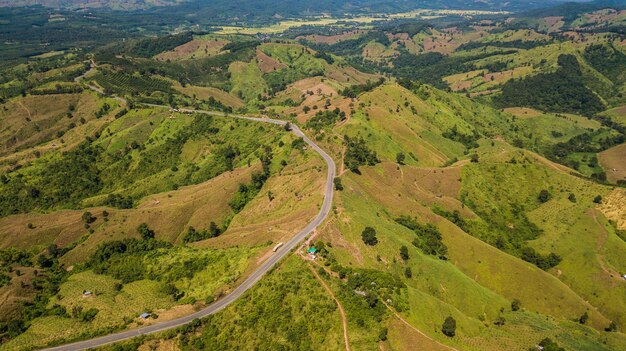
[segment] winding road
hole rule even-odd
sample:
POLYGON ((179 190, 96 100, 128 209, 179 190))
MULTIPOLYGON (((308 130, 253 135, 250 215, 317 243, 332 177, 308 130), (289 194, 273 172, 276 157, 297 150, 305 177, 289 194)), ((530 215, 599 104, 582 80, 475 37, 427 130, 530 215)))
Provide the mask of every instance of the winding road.
MULTIPOLYGON (((189 323, 196 319, 207 317, 220 311, 239 298, 252 287, 282 259, 286 256, 301 242, 326 219, 331 209, 334 189, 333 180, 335 176, 335 164, 332 158, 309 138, 296 126, 291 123, 291 132, 305 141, 312 149, 322 156, 327 165, 327 171, 324 198, 321 208, 316 217, 303 229, 265 261, 247 278, 238 286, 228 294, 216 302, 197 312, 183 317, 172 320, 91 339, 45 349, 49 351, 72 351, 89 349, 129 339, 143 335, 166 331, 189 323)), ((242 119, 285 126, 287 122, 280 120, 229 114, 227 117, 242 119)), ((198 113, 216 116, 226 116, 220 112, 185 109, 180 109, 181 112, 198 113)), ((148 105, 154 107, 172 109, 167 106, 155 105, 148 105)), ((88 86, 93 90, 102 93, 94 87, 88 86)))

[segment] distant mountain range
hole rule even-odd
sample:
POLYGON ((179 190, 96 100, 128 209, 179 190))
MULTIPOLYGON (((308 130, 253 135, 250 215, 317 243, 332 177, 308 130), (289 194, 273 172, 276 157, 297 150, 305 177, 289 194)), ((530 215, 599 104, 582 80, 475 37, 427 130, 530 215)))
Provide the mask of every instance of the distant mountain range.
POLYGON ((63 9, 102 8, 116 10, 143 10, 166 6, 180 6, 185 8, 207 10, 218 15, 231 12, 235 10, 243 12, 253 12, 258 15, 265 15, 269 13, 281 15, 293 15, 331 13, 399 12, 422 8, 445 9, 508 10, 516 11, 540 8, 557 4, 564 1, 554 0, 541 1, 537 0, 513 0, 509 1, 491 0, 472 0, 468 1, 458 0, 388 0, 384 1, 366 0, 312 0, 308 1, 300 0, 0 0, 0 6, 7 7, 32 6, 40 5, 46 7, 63 9))

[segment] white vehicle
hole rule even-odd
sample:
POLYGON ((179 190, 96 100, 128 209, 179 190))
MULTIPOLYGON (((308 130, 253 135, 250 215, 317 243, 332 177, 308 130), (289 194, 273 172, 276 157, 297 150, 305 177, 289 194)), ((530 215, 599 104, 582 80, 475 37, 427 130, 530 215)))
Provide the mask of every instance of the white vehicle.
POLYGON ((283 242, 278 243, 273 249, 273 252, 276 252, 282 245, 283 247, 283 242))

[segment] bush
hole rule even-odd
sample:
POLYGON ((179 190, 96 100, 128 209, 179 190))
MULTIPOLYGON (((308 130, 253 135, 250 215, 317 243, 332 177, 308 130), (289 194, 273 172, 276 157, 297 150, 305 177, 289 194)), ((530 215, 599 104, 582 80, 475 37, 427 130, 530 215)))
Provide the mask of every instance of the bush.
POLYGON ((403 245, 400 249, 400 255, 403 260, 406 261, 410 258, 409 256, 408 249, 407 247, 403 245))
POLYGON ((219 236, 223 231, 222 229, 218 227, 216 223, 212 221, 209 226, 210 227, 206 230, 197 231, 194 227, 190 226, 188 230, 183 239, 185 243, 195 242, 219 236))
POLYGON ((412 218, 407 216, 402 216, 394 220, 398 223, 414 231, 417 236, 417 238, 413 240, 412 244, 426 254, 439 256, 439 258, 444 259, 447 254, 447 246, 443 243, 441 234, 437 227, 429 223, 422 225, 412 218))
POLYGON ((521 307, 521 301, 518 299, 514 299, 511 304, 511 307, 512 311, 518 311, 521 307))
POLYGON ((406 157, 404 153, 400 152, 396 154, 396 162, 400 165, 404 165, 406 157))
POLYGON ((615 321, 612 321, 606 329, 605 327, 605 331, 610 332, 616 332, 618 331, 617 324, 615 321))
POLYGON ((575 194, 571 193, 570 193, 568 197, 568 200, 573 203, 576 203, 577 201, 575 194))
POLYGON ((538 198, 541 203, 545 203, 546 202, 551 198, 551 194, 548 192, 549 191, 544 189, 540 191, 538 198))
POLYGON ((448 316, 445 320, 442 326, 442 333, 447 336, 449 337, 453 337, 455 336, 456 326, 456 321, 452 316, 448 316))
POLYGON ((154 231, 150 229, 146 223, 141 223, 137 228, 137 232, 140 234, 142 239, 145 240, 154 239, 155 235, 154 231))
POLYGON ((372 246, 376 245, 378 242, 376 235, 376 230, 373 228, 368 226, 363 230, 362 234, 362 238, 363 242, 367 245, 372 246))
POLYGON ((589 318, 589 316, 587 312, 584 312, 579 318, 578 320, 580 324, 586 324, 589 318))
POLYGON ((80 320, 83 322, 90 322, 94 320, 99 311, 99 310, 95 308, 91 308, 85 311, 80 314, 80 320))
POLYGON ((388 337, 388 328, 382 328, 379 333, 379 341, 386 341, 388 337))
POLYGON ((333 181, 334 182, 334 186, 335 190, 340 191, 344 189, 341 180, 341 178, 337 177, 335 177, 333 181))

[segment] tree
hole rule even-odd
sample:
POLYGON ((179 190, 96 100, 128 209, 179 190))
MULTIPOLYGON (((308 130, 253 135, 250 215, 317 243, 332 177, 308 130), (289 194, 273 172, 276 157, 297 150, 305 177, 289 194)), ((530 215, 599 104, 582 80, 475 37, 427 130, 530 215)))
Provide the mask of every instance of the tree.
POLYGON ((341 180, 341 178, 337 177, 335 177, 333 181, 334 183, 335 190, 340 191, 344 189, 341 180))
POLYGON ((447 336, 449 337, 453 337, 455 336, 456 326, 456 321, 452 316, 448 316, 445 320, 442 326, 442 333, 447 336))
POLYGON ((401 152, 398 152, 396 156, 396 160, 398 164, 403 165, 405 164, 405 154, 401 152))
POLYGON ((403 245, 400 249, 400 255, 403 260, 406 261, 410 258, 409 256, 408 249, 407 247, 403 245))
POLYGON ((576 197, 574 193, 570 193, 568 197, 568 200, 573 203, 576 203, 577 201, 576 197))
POLYGON ((521 307, 521 301, 518 299, 514 299, 511 304, 511 307, 512 311, 518 311, 521 307))
POLYGON ((618 328, 617 329, 617 325, 615 321, 612 321, 606 329, 605 327, 605 331, 610 332, 617 332, 618 328))
POLYGON ((374 228, 370 227, 365 227, 365 228, 362 233, 362 238, 363 242, 367 245, 373 246, 377 244, 378 242, 376 235, 376 231, 374 228))
POLYGON ((388 337, 388 328, 382 328, 379 333, 379 341, 386 341, 388 337))
POLYGON ((546 189, 542 189, 539 194, 538 198, 541 203, 545 203, 546 202, 551 198, 551 194, 546 189))
POLYGON ((42 254, 37 257, 37 259, 38 265, 42 268, 48 268, 53 266, 54 262, 48 255, 42 254))
POLYGON ((82 214, 82 217, 81 217, 84 223, 87 224, 93 223, 94 220, 95 222, 95 218, 92 214, 92 213, 87 211, 82 214))
POLYGON ((479 162, 479 158, 478 154, 475 153, 470 156, 470 161, 473 163, 477 163, 479 162))
POLYGON ((286 122, 284 126, 284 130, 286 131, 290 131, 292 130, 292 126, 291 126, 290 122, 286 122))
POLYGON ((600 204, 602 201, 602 197, 601 195, 597 195, 594 199, 593 202, 597 204, 600 204))
POLYGON ((410 279, 411 277, 412 279, 412 271, 410 267, 406 267, 405 272, 405 277, 410 279))
POLYGON ((94 320, 99 311, 99 310, 95 308, 91 308, 85 311, 80 314, 80 320, 83 322, 90 322, 94 320))
POLYGON ((584 312, 583 315, 580 316, 578 321, 579 321, 580 324, 586 324, 589 318, 589 316, 587 312, 584 312))
POLYGON ((494 321, 494 325, 498 326, 502 326, 504 325, 506 321, 504 317, 502 316, 500 316, 494 321))
POLYGON ((146 223, 141 223, 137 228, 138 233, 140 234, 143 240, 145 240, 154 239, 155 235, 154 231, 150 229, 146 223))

